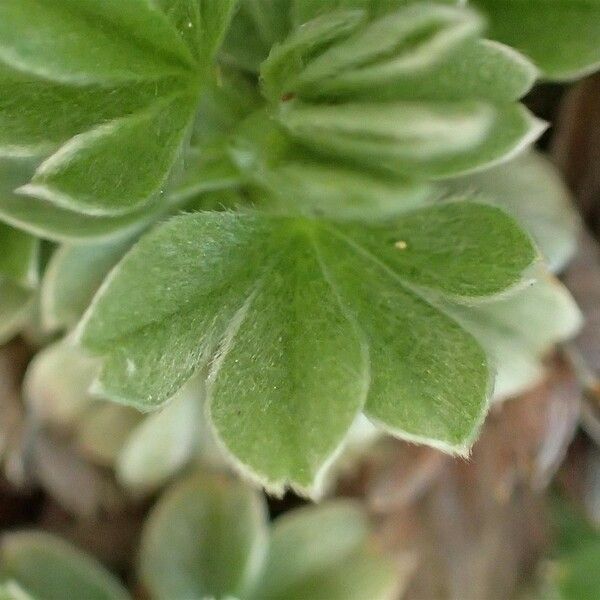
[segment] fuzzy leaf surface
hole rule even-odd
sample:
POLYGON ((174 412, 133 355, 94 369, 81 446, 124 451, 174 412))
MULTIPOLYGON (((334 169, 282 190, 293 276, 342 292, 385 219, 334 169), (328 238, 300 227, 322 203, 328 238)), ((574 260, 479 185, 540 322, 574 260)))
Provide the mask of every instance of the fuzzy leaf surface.
POLYGON ((470 444, 485 411, 490 380, 484 353, 472 337, 425 299, 419 290, 428 288, 432 294, 473 302, 517 284, 536 255, 528 237, 500 209, 469 203, 450 203, 404 214, 388 224, 361 226, 300 218, 223 213, 199 213, 175 218, 142 239, 117 267, 98 293, 78 330, 82 342, 105 359, 96 390, 108 397, 149 411, 166 401, 203 365, 210 364, 209 401, 211 418, 223 446, 255 477, 278 492, 289 482, 310 493, 324 465, 341 443, 351 423, 361 410, 395 434, 462 453, 470 444))

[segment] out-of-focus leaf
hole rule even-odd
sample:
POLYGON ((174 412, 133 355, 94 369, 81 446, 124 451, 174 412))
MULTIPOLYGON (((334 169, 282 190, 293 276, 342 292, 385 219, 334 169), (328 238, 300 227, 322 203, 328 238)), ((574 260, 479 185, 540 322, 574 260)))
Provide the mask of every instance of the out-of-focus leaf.
POLYGON ((49 330, 67 329, 75 325, 88 306, 94 294, 110 270, 123 255, 132 243, 130 237, 100 244, 78 245, 64 245, 56 250, 47 265, 40 289, 40 305, 42 325, 49 330))
POLYGON ((490 30, 489 35, 493 38, 508 44, 530 56, 543 71, 548 78, 561 80, 569 79, 592 72, 600 66, 600 46, 597 41, 600 36, 600 2, 596 0, 538 0, 534 1, 512 0, 473 0, 472 4, 483 11, 489 19, 490 30))
POLYGON ((538 383, 545 373, 543 360, 554 345, 575 336, 582 324, 582 316, 575 302, 566 288, 549 274, 542 274, 534 284, 505 299, 501 299, 467 310, 461 307, 449 308, 451 312, 467 330, 471 332, 486 350, 496 373, 494 399, 503 399, 518 394, 538 383))
POLYGON ((150 491, 157 488, 186 464, 193 457, 198 446, 207 442, 200 437, 202 431, 203 385, 194 379, 180 390, 164 409, 148 416, 131 432, 120 451, 116 465, 117 476, 123 485, 137 491, 150 491))
POLYGON ((304 508, 279 518, 273 527, 268 555, 258 583, 249 596, 252 600, 373 600, 386 600, 398 592, 398 576, 394 564, 380 555, 369 544, 369 527, 364 514, 358 507, 348 502, 340 502, 318 507, 304 508))
POLYGON ((265 507, 260 496, 242 483, 222 476, 198 474, 182 482, 167 492, 152 512, 146 525, 141 544, 140 575, 142 582, 155 600, 181 600, 189 598, 212 598, 239 597, 254 577, 261 563, 267 540, 265 507))
POLYGON ((95 400, 87 391, 98 370, 98 360, 89 356, 79 348, 74 348, 66 341, 59 341, 38 352, 29 365, 26 374, 23 386, 24 399, 36 418, 42 422, 61 427, 70 427, 78 420, 95 400))
POLYGON ((127 600, 129 595, 119 582, 96 561, 59 539, 41 532, 22 532, 3 535, 0 545, 0 563, 3 576, 15 581, 35 598, 42 598, 46 600, 64 600, 68 598, 79 598, 89 600, 127 600))
POLYGON ((39 240, 21 231, 0 223, 0 276, 8 279, 26 287, 33 287, 38 281, 39 240))
POLYGON ((4 343, 17 334, 20 329, 27 323, 32 314, 34 301, 31 290, 25 288, 4 277, 0 276, 0 344, 4 343))

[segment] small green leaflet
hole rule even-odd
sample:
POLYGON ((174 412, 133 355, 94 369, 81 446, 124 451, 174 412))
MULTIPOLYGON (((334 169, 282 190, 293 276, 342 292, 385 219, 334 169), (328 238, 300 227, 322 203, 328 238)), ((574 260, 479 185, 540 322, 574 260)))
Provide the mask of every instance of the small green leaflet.
POLYGON ((490 381, 486 357, 474 339, 425 298, 438 295, 470 303, 516 285, 537 255, 528 237, 500 210, 487 205, 453 202, 407 213, 388 224, 365 226, 287 217, 224 213, 200 213, 176 217, 141 240, 106 280, 78 330, 82 343, 106 359, 95 390, 103 396, 149 411, 159 406, 175 393, 202 365, 210 364, 208 409, 220 440, 232 456, 270 489, 281 492, 288 481, 307 493, 316 489, 322 469, 341 444, 353 420, 362 411, 393 434, 459 453, 467 452, 486 410, 490 381))
POLYGON ((0 8, 0 155, 15 157, 51 154, 37 169, 31 182, 19 188, 19 192, 71 212, 109 219, 137 211, 161 199, 187 142, 207 69, 228 24, 234 2, 217 0, 188 0, 184 3, 200 18, 182 23, 147 0, 48 0, 41 5, 35 0, 5 0, 0 8), (193 41, 181 34, 191 28, 197 28, 193 41))
POLYGON ((5 580, 13 581, 33 598, 42 598, 46 600, 64 600, 68 598, 79 598, 89 600, 127 600, 131 597, 117 580, 93 559, 58 538, 42 532, 18 532, 4 535, 0 543, 0 569, 5 580))
POLYGON ((539 66, 545 76, 550 79, 561 80, 570 79, 593 72, 600 67, 600 0, 472 0, 469 2, 489 17, 490 37, 510 45, 527 55, 539 66))
POLYGON ((387 557, 376 551, 370 537, 370 524, 360 506, 348 501, 339 501, 293 511, 278 519, 269 527, 264 498, 250 487, 225 477, 200 472, 184 480, 165 493, 151 513, 142 536, 140 574, 143 583, 155 600, 172 600, 176 598, 237 598, 244 600, 385 600, 399 590, 401 582, 397 566, 387 557))

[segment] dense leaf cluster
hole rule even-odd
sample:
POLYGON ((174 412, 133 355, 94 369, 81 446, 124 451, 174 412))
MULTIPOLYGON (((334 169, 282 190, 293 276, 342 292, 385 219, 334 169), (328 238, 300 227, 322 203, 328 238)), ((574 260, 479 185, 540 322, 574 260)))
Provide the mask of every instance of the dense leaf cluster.
MULTIPOLYGON (((549 168, 537 157, 515 158, 537 138, 545 126, 519 102, 538 77, 566 78, 590 71, 599 63, 600 4, 596 1, 477 2, 386 0, 2 0, 0 8, 0 212, 0 339, 36 322, 46 332, 70 332, 85 312, 71 339, 101 356, 102 367, 92 388, 96 395, 144 410, 162 408, 195 374, 207 379, 206 417, 225 456, 244 472, 277 493, 289 483, 306 493, 317 493, 326 468, 340 451, 352 425, 362 413, 385 432, 457 453, 467 453, 487 409, 496 370, 504 394, 522 383, 503 379, 505 360, 518 362, 521 380, 528 381, 539 373, 539 352, 575 328, 579 317, 567 294, 545 275, 535 286, 518 294, 534 277, 538 254, 531 237, 518 226, 536 221, 523 205, 549 168), (561 312, 551 331, 541 335, 524 309, 536 298, 561 312), (560 54, 555 48, 556 27, 565 34, 560 54), (40 238, 62 245, 51 254, 40 238)), ((529 230, 556 269, 571 253, 574 224, 564 225, 563 191, 551 181, 538 210, 554 215, 529 230)))

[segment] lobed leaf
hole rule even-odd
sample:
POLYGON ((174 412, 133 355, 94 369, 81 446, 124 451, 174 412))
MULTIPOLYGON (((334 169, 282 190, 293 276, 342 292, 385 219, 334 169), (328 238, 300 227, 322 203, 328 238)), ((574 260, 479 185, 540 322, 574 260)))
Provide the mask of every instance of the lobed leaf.
POLYGON ((457 452, 466 451, 485 411, 490 382, 485 356, 473 338, 427 300, 431 294, 474 301, 518 284, 523 271, 536 257, 529 239, 499 210, 485 205, 450 203, 404 214, 390 223, 366 226, 288 217, 201 213, 176 218, 141 240, 103 285, 78 331, 84 344, 106 357, 97 388, 104 396, 148 410, 161 405, 202 366, 212 361, 209 389, 210 414, 222 444, 250 473, 277 492, 289 481, 305 492, 317 493, 322 468, 341 443, 354 417, 364 407, 369 416, 397 434, 457 452))

